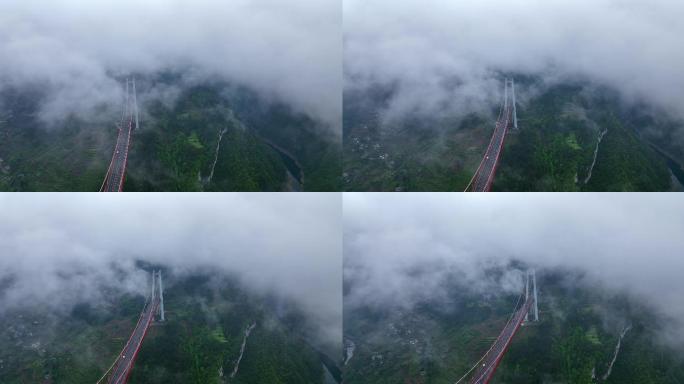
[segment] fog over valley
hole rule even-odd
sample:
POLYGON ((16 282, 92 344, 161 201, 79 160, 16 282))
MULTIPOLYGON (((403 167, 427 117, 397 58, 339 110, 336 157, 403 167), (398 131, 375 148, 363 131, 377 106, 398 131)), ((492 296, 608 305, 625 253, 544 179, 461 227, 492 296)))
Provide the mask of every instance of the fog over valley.
MULTIPOLYGON (((331 0, 286 2, 268 0, 223 2, 214 0, 186 1, 106 1, 60 0, 47 3, 36 0, 7 0, 0 5, 0 89, 34 86, 48 92, 40 112, 41 119, 49 123, 73 113, 82 116, 101 114, 103 105, 118 111, 123 95, 121 79, 127 75, 155 76, 165 72, 181 76, 180 86, 220 81, 246 87, 259 93, 264 99, 282 103, 321 122, 328 132, 337 132, 341 116, 341 9, 331 0)), ((143 98, 173 97, 177 89, 144 89, 143 98)))
POLYGON ((197 199, 190 195, 160 194, 151 199, 139 194, 105 195, 72 194, 68 195, 0 195, 0 209, 3 213, 0 244, 0 312, 41 308, 57 314, 67 314, 78 304, 107 302, 123 294, 148 294, 151 276, 139 266, 140 261, 168 268, 172 276, 234 276, 250 295, 272 297, 283 305, 294 305, 302 312, 313 333, 311 337, 327 345, 338 345, 341 339, 341 202, 337 195, 309 195, 213 194, 197 199))
POLYGON ((382 0, 369 1, 352 0, 344 2, 344 58, 346 91, 364 89, 376 85, 391 85, 396 90, 384 113, 391 117, 414 113, 426 115, 485 111, 500 102, 503 74, 530 76, 539 80, 537 86, 524 90, 528 97, 549 85, 583 81, 616 89, 627 104, 644 104, 679 119, 684 118, 681 107, 684 85, 684 54, 680 48, 684 27, 678 18, 684 11, 684 4, 673 0, 639 1, 634 0, 562 1, 526 0, 506 1, 493 0, 472 2, 439 0, 394 2, 382 0))
MULTIPOLYGON (((681 304, 684 288, 681 278, 684 220, 680 213, 683 208, 681 199, 674 195, 603 194, 599 195, 564 194, 497 194, 493 195, 433 194, 397 194, 382 196, 352 193, 345 195, 345 240, 345 308, 350 311, 361 307, 423 311, 416 305, 429 301, 448 311, 454 284, 468 287, 483 297, 490 295, 518 295, 524 287, 520 268, 535 267, 539 276, 565 276, 563 284, 593 291, 614 301, 616 297, 626 297, 651 312, 654 327, 663 343, 680 348, 684 346, 684 309, 681 304), (504 272, 500 276, 490 273, 494 268, 504 272)), ((542 284, 539 295, 546 295, 542 284)))

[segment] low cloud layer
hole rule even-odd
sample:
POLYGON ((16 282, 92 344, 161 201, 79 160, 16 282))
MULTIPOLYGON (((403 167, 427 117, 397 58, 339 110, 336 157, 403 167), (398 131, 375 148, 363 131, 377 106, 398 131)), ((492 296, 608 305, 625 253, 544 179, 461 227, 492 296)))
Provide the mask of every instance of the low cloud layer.
MULTIPOLYGON (((586 272, 586 284, 594 284, 614 293, 625 293, 637 300, 650 306, 672 323, 672 327, 662 331, 671 336, 669 341, 684 347, 684 282, 681 277, 684 266, 684 260, 681 256, 684 249, 684 200, 674 195, 622 194, 514 194, 468 195, 422 193, 418 194, 346 194, 344 200, 344 240, 345 280, 353 284, 345 297, 345 305, 398 305, 409 308, 421 300, 446 295, 446 283, 456 275, 470 282, 479 282, 487 267, 507 265, 512 259, 522 261, 538 268, 564 268, 586 272)), ((522 279, 511 274, 499 281, 501 291, 520 292, 522 279)))
POLYGON ((684 119, 680 101, 684 98, 684 51, 681 47, 684 25, 680 20, 684 10, 684 3, 671 0, 565 0, 553 1, 539 0, 489 1, 411 0, 399 2, 386 0, 350 0, 344 2, 344 42, 345 88, 363 88, 375 83, 396 85, 400 89, 388 110, 395 113, 420 112, 429 113, 473 111, 498 103, 502 87, 501 72, 537 76, 549 82, 583 79, 616 88, 628 102, 642 101, 684 119))
POLYGON ((341 339, 341 201, 339 195, 227 194, 205 195, 200 199, 190 194, 132 194, 118 195, 72 194, 0 195, 0 209, 3 213, 0 232, 0 310, 25 305, 55 308, 74 304, 80 300, 100 300, 106 292, 101 288, 116 289, 122 292, 145 293, 149 285, 149 275, 134 267, 136 259, 166 265, 178 273, 202 269, 236 274, 243 284, 257 293, 270 294, 298 304, 317 328, 326 343, 339 343, 341 339))
POLYGON ((297 111, 306 113, 334 128, 338 127, 341 116, 341 10, 339 2, 333 0, 301 1, 254 0, 140 1, 127 0, 111 1, 58 0, 47 2, 39 0, 3 0, 0 8, 0 85, 7 86, 39 85, 50 93, 42 114, 45 119, 57 118, 71 112, 84 113, 103 103, 121 103, 122 85, 116 77, 132 73, 155 74, 161 71, 177 71, 196 81, 219 79, 250 87, 266 97, 289 104, 297 111))

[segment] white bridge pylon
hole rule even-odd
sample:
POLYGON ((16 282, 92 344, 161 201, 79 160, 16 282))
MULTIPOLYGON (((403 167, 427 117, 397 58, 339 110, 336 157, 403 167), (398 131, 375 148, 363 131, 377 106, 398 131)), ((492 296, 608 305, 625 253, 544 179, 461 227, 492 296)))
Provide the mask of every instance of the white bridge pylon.
POLYGON ((487 192, 491 190, 500 159, 503 149, 505 139, 508 133, 512 131, 518 131, 517 111, 515 89, 515 84, 513 79, 505 78, 503 100, 490 141, 479 165, 465 189, 466 192, 487 192))
POLYGON ((126 121, 127 116, 131 120, 132 124, 132 128, 135 130, 139 129, 139 111, 137 101, 137 97, 136 82, 134 77, 130 78, 126 78, 125 93, 123 105, 122 110, 122 118, 120 126, 124 128, 126 121))
MULTIPOLYGON (((512 105, 513 111, 513 123, 514 129, 518 129, 517 112, 516 106, 515 85, 515 84, 512 78, 511 80, 512 94, 512 99, 513 107, 512 105)), ((137 119, 137 102, 136 104, 136 119, 137 119)), ((134 85, 134 90, 135 88, 135 83, 134 85)), ((136 124, 137 124, 137 120, 136 120, 136 124)))
MULTIPOLYGON (((533 305, 532 309, 533 313, 533 320, 531 321, 538 322, 539 320, 538 303, 537 299, 538 299, 536 279, 536 271, 533 269, 528 269, 525 274, 525 300, 527 303, 532 293, 533 305)), ((525 323, 529 323, 529 311, 525 316, 525 323)))
POLYGON ((468 384, 486 384, 490 382, 499 364, 520 326, 529 322, 528 315, 531 310, 534 322, 539 320, 537 300, 536 274, 534 269, 530 269, 524 272, 524 277, 525 291, 519 293, 516 304, 505 325, 491 346, 485 353, 455 384, 464 383, 469 376, 468 384), (525 302, 521 304, 524 295, 525 302))
POLYGON ((517 112, 516 106, 515 83, 512 78, 505 78, 504 103, 504 110, 508 110, 509 104, 510 104, 511 113, 512 117, 513 128, 517 130, 518 129, 517 112), (510 94, 510 103, 509 100, 509 92, 510 94))
POLYGON ((152 271, 152 298, 154 299, 155 295, 158 294, 160 302, 157 310, 157 314, 159 317, 158 321, 162 322, 165 321, 163 293, 162 275, 161 270, 152 271))

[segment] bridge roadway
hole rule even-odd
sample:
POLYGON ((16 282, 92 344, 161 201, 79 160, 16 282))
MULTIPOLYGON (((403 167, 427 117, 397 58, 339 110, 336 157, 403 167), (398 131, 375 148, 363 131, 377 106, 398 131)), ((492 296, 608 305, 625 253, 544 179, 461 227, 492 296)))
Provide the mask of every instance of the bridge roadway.
POLYGON ((122 384, 126 382, 132 370, 135 359, 150 325, 153 319, 160 301, 157 294, 151 301, 147 304, 133 332, 123 350, 114 365, 110 376, 107 382, 111 384, 122 384))
POLYGON ((514 315, 504 328, 493 345, 482 360, 476 372, 468 383, 473 384, 487 384, 491 379, 501 359, 505 353, 513 337, 521 325, 533 302, 533 298, 531 296, 514 315))
POLYGON ((101 190, 104 192, 120 192, 123 188, 123 184, 125 176, 126 166, 130 140, 133 124, 132 118, 130 118, 127 123, 123 124, 119 129, 115 150, 111 161, 107 175, 101 190))
POLYGON ((475 192, 486 192, 490 190, 494 177, 503 145, 509 126, 511 118, 511 109, 509 105, 496 122, 496 126, 485 155, 479 166, 468 190, 475 192))

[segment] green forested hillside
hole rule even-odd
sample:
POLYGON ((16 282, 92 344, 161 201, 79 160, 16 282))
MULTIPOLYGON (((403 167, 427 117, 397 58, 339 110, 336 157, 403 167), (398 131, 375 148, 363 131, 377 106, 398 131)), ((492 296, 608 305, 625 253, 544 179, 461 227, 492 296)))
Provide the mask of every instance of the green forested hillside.
MULTIPOLYGON (((538 85, 535 79, 520 79, 518 113, 520 130, 508 134, 493 187, 494 191, 663 191, 682 188, 672 177, 667 159, 653 148, 654 144, 671 154, 670 165, 673 173, 682 178, 680 147, 684 147, 684 140, 675 135, 680 125, 665 118, 657 119, 649 118, 649 109, 634 106, 627 110, 621 105, 619 95, 609 90, 583 83, 549 86, 538 85), (598 147, 596 161, 594 155, 599 137, 604 134, 598 147), (530 89, 531 95, 522 94, 525 89, 530 89)), ((394 91, 390 88, 379 88, 365 91, 350 91, 345 95, 344 136, 344 188, 351 191, 382 190, 421 191, 463 191, 477 168, 489 142, 499 108, 495 105, 489 115, 481 114, 443 111, 437 116, 407 114, 401 118, 385 116, 385 112, 394 91)))
POLYGON ((637 130, 622 114, 618 101, 618 96, 606 91, 591 90, 581 86, 557 86, 543 93, 527 103, 527 107, 519 109, 521 131, 510 134, 492 190, 537 191, 662 191, 671 189, 671 177, 665 161, 646 141, 639 138, 637 130), (593 169, 592 165, 598 140, 603 132, 602 140, 599 145, 593 169))
MULTIPOLYGON (((229 93, 218 86, 197 86, 184 89, 172 106, 155 99, 145 102, 142 126, 132 137, 124 191, 232 191, 339 190, 341 150, 337 139, 317 123, 282 106, 267 104, 247 90, 239 89, 229 93)), ((84 119, 73 116, 47 127, 38 117, 42 98, 40 91, 8 90, 1 95, 0 116, 0 190, 21 191, 98 191, 110 161, 116 138, 115 116, 84 119)))
MULTIPOLYGON (((583 285, 576 275, 567 271, 545 271, 540 277, 540 322, 523 326, 513 340, 491 383, 522 384, 548 383, 579 384, 584 383, 639 384, 643 383, 674 384, 684 381, 684 354, 661 343, 665 323, 653 315, 649 309, 626 297, 614 295, 596 288, 583 285), (625 336, 610 375, 604 380, 620 334, 626 327, 630 327, 625 336)), ((454 384, 488 350, 505 323, 516 301, 516 296, 477 293, 455 283, 448 290, 448 301, 422 301, 411 309, 360 307, 345 311, 345 336, 355 344, 355 350, 345 369, 345 383, 413 383, 454 384)))
MULTIPOLYGON (((323 364, 318 352, 308 344, 302 323, 297 324, 277 316, 268 300, 254 296, 244 291, 230 279, 203 274, 189 277, 168 279, 164 295, 167 321, 151 327, 139 353, 130 381, 134 383, 274 383, 291 384, 324 382, 323 364), (256 324, 247 341, 244 355, 234 378, 230 377, 239 354, 245 331, 252 324, 256 324)), ((0 343, 4 346, 0 352, 0 382, 10 384, 29 383, 95 383, 109 367, 125 343, 136 322, 143 305, 143 297, 121 297, 102 307, 84 303, 77 306, 68 314, 53 314, 39 309, 0 314, 0 343)))

